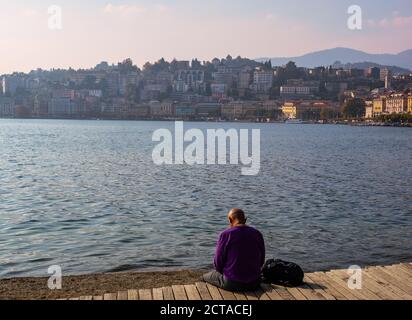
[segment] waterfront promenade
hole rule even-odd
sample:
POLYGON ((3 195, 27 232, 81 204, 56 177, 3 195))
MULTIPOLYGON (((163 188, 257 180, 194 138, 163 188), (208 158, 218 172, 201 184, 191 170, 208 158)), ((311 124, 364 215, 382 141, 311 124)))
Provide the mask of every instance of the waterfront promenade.
POLYGON ((349 276, 346 270, 334 270, 326 272, 317 272, 305 274, 305 284, 296 288, 288 288, 275 285, 262 285, 258 291, 254 292, 233 293, 225 291, 201 282, 192 284, 150 289, 133 289, 96 296, 91 292, 89 296, 74 297, 67 300, 210 300, 316 300, 412 300, 412 263, 394 265, 369 267, 362 270, 362 289, 350 289, 348 285, 349 276))

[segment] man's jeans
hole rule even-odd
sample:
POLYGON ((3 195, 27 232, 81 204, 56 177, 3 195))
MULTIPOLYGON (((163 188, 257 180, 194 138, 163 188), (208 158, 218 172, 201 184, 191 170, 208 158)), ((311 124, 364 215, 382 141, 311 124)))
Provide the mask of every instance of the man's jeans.
POLYGON ((258 289, 260 285, 260 282, 253 284, 245 284, 225 279, 223 275, 216 271, 212 271, 212 272, 206 274, 202 276, 203 281, 219 288, 223 289, 227 291, 236 292, 253 291, 258 289))

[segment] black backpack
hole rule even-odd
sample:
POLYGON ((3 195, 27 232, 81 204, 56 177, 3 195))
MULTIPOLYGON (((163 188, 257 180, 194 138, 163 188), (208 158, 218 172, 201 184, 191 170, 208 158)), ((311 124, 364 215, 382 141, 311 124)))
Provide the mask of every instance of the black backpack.
POLYGON ((289 287, 293 287, 303 285, 304 273, 300 266, 294 263, 280 260, 269 259, 264 265, 262 269, 262 282, 267 283, 276 284, 289 287))

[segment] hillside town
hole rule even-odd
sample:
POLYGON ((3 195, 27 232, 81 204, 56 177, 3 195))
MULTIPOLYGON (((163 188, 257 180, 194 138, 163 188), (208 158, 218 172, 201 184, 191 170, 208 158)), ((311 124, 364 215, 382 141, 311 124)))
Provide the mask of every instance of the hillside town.
POLYGON ((233 58, 229 55, 223 59, 216 58, 211 61, 166 61, 162 59, 154 63, 147 63, 141 68, 137 67, 130 58, 113 65, 103 62, 88 70, 60 69, 45 70, 39 69, 26 73, 15 73, 1 76, 0 117, 17 118, 152 120, 175 120, 252 121, 265 122, 295 120, 318 122, 328 122, 340 119, 382 119, 386 116, 405 115, 409 122, 412 111, 412 73, 395 73, 388 67, 373 66, 366 69, 346 68, 338 63, 332 66, 312 68, 300 68, 292 61, 283 66, 272 66, 271 62, 259 62, 241 57, 233 58))

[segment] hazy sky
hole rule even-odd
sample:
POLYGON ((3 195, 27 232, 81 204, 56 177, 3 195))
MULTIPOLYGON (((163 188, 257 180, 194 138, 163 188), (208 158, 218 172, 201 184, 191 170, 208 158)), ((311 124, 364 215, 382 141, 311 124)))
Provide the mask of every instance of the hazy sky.
POLYGON ((223 57, 228 54, 245 56, 250 58, 300 55, 312 51, 340 46, 344 46, 376 53, 395 53, 412 48, 412 6, 410 0, 249 0, 203 0, 80 0, 0 0, 0 74, 15 71, 26 71, 40 67, 46 69, 53 67, 91 67, 103 60, 113 63, 131 57, 137 65, 141 66, 147 61, 155 61, 162 57, 169 59, 188 59, 195 57, 201 60, 208 60, 214 57, 223 57), (353 32, 347 28, 348 6, 358 4, 363 9, 363 30, 353 32), (62 9, 62 30, 49 30, 48 25, 48 8, 52 5, 59 5, 62 9))

